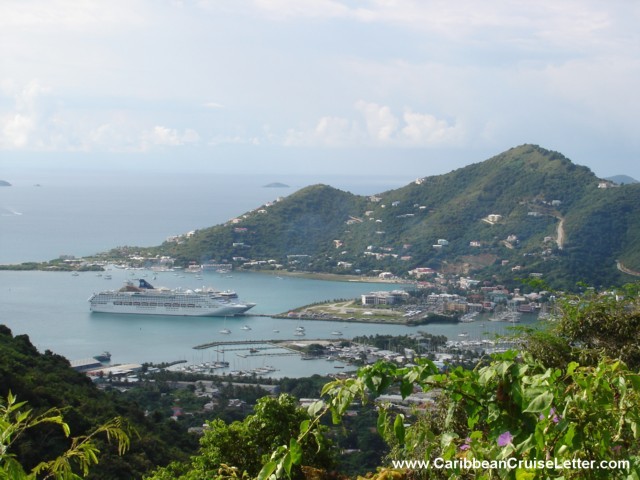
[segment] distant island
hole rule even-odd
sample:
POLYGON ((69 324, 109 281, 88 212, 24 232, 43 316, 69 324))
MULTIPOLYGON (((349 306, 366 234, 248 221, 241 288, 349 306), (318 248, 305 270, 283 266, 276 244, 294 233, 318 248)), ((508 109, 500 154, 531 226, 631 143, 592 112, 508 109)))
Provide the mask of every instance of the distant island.
POLYGON ((265 187, 263 188, 290 188, 290 186, 286 184, 278 182, 273 182, 263 186, 265 187))
POLYGON ((0 186, 10 186, 12 185, 8 182, 3 180, 0 180, 0 186))

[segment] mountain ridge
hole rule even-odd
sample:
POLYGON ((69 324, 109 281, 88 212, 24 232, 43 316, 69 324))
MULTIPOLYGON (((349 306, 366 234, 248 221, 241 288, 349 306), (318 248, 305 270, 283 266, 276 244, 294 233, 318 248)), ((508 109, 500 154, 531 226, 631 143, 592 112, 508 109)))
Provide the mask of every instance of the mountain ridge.
POLYGON ((617 284, 632 279, 616 268, 618 261, 632 271, 640 270, 640 191, 640 184, 617 185, 597 177, 589 168, 577 165, 561 154, 535 145, 525 144, 445 174, 420 178, 406 186, 369 196, 356 195, 322 184, 305 187, 280 200, 260 207, 226 223, 200 230, 176 243, 166 242, 154 252, 174 256, 180 264, 215 262, 231 263, 242 268, 281 268, 307 271, 371 275, 386 271, 405 278, 418 267, 510 281, 527 276, 541 276, 553 286, 567 288, 579 281, 601 286, 617 284))

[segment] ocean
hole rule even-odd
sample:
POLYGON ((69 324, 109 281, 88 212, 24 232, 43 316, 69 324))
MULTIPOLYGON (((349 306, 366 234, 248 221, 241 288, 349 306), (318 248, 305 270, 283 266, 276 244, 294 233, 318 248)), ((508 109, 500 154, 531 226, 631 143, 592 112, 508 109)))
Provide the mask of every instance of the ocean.
POLYGON ((323 183, 358 194, 373 194, 408 184, 410 180, 399 177, 278 176, 274 178, 266 175, 222 175, 202 173, 158 173, 139 171, 134 173, 114 172, 70 172, 66 170, 59 172, 16 174, 10 178, 0 177, 12 183, 12 187, 0 187, 0 264, 49 260, 64 255, 88 255, 122 245, 139 246, 158 245, 170 236, 223 223, 232 218, 282 196, 286 196, 308 185, 323 183), (287 184, 290 188, 264 188, 273 181, 287 184))
MULTIPOLYGON (((256 273, 233 272, 229 275, 206 273, 201 280, 190 274, 169 272, 157 273, 113 268, 110 272, 112 280, 88 271, 75 277, 68 273, 0 271, 0 323, 7 325, 15 335, 26 334, 40 351, 50 350, 71 360, 89 358, 106 350, 112 352, 112 363, 174 362, 201 363, 226 357, 231 369, 246 370, 268 365, 277 369, 269 375, 297 377, 335 372, 333 363, 320 360, 303 361, 291 356, 251 356, 244 350, 193 349, 196 345, 221 340, 272 340, 293 339, 297 321, 259 316, 281 313, 302 305, 340 298, 355 298, 373 290, 388 290, 400 287, 393 284, 324 281, 256 273), (258 304, 246 317, 224 319, 98 314, 90 314, 87 300, 93 292, 119 288, 125 280, 134 280, 142 276, 156 286, 192 288, 206 286, 237 291, 241 299, 258 304), (228 336, 219 333, 224 327, 232 331, 228 336)), ((221 223, 278 197, 288 195, 307 185, 323 183, 358 194, 373 194, 406 185, 411 179, 380 177, 321 177, 245 175, 222 175, 149 173, 143 178, 114 173, 58 173, 43 176, 25 175, 6 178, 13 186, 0 188, 0 263, 49 260, 62 254, 84 256, 124 245, 150 246, 160 244, 166 237, 221 223), (270 182, 283 182, 291 188, 264 188, 270 182)), ((306 340, 332 338, 332 333, 339 329, 345 338, 366 334, 404 334, 421 330, 453 337, 465 330, 471 338, 483 336, 487 327, 473 324, 412 327, 316 321, 305 321, 306 340)), ((490 330, 505 329, 502 325, 489 325, 490 330)))

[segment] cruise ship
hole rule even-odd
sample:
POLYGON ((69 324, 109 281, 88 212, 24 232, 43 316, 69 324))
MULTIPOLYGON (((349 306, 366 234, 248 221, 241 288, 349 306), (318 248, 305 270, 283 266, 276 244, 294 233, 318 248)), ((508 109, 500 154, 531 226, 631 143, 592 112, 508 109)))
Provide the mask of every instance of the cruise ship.
POLYGON ((184 290, 180 289, 155 288, 144 279, 139 279, 139 285, 135 286, 132 282, 127 282, 121 289, 95 293, 88 299, 91 312, 157 315, 186 316, 232 316, 242 314, 254 307, 255 303, 238 303, 235 292, 227 291, 223 292, 211 289, 184 290))

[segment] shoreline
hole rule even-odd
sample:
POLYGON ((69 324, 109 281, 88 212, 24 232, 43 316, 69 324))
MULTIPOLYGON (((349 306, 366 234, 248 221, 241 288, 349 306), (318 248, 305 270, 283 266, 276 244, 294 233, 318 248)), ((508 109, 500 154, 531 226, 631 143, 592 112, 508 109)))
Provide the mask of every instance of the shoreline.
POLYGON ((331 273, 311 272, 298 271, 294 272, 278 270, 239 270, 246 272, 258 273, 268 275, 319 280, 342 282, 375 283, 398 284, 413 284, 416 282, 408 280, 396 278, 397 279, 383 279, 376 277, 370 277, 355 275, 347 275, 331 273))

